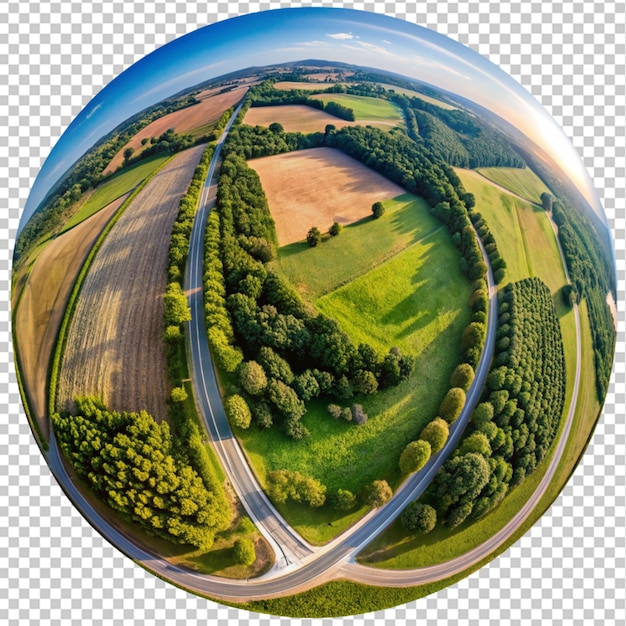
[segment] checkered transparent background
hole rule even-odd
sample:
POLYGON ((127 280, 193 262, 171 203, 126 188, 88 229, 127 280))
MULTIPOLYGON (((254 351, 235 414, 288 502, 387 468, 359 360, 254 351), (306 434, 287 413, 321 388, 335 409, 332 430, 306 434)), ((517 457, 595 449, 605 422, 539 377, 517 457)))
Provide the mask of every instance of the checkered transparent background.
MULTIPOLYGON (((134 565, 98 535, 72 507, 51 475, 34 442, 21 407, 12 360, 8 295, 12 244, 21 211, 38 170, 62 132, 88 101, 119 73, 153 49, 200 26, 243 13, 289 6, 341 6, 384 13, 435 29, 475 49, 511 74, 540 100, 572 140, 594 180, 614 232, 619 275, 620 301, 624 294, 626 225, 625 197, 626 5, 622 2, 266 2, 129 1, 125 2, 5 2, 0 13, 0 222, 0 403, 3 408, 0 423, 0 566, 0 623, 24 626, 28 624, 191 624, 211 622, 222 625, 241 623, 263 626, 322 621, 273 618, 223 607, 173 588, 134 565)), ((498 559, 456 585, 417 602, 380 613, 335 620, 323 620, 323 624, 397 624, 427 620, 482 624, 624 624, 625 606, 625 388, 624 311, 620 302, 616 363, 604 411, 588 451, 563 493, 535 527, 498 559)))

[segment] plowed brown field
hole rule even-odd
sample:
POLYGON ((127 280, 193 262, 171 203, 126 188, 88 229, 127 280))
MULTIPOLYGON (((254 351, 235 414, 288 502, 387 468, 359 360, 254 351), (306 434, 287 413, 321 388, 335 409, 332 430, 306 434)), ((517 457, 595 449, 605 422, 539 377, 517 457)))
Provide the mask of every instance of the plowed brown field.
POLYGON ((109 220, 126 198, 127 194, 108 205, 96 214, 49 243, 36 260, 26 280, 15 315, 15 334, 22 381, 30 402, 32 417, 36 419, 45 438, 49 437, 47 414, 47 376, 58 332, 74 282, 95 241, 109 220))
POLYGON ((59 409, 70 409, 76 395, 97 395, 112 410, 147 411, 160 421, 166 416, 166 400, 169 389, 162 336, 163 318, 163 297, 165 289, 169 238, 180 200, 202 155, 205 146, 197 146, 178 155, 155 176, 135 198, 111 230, 97 254, 83 285, 68 334, 59 380, 57 405, 59 409))
POLYGON ((305 105, 279 105, 277 106, 251 107, 246 113, 244 123, 253 126, 268 126, 274 122, 279 122, 287 132, 301 132, 305 133, 316 132, 323 132, 327 124, 331 124, 338 128, 357 125, 357 123, 340 119, 325 112, 305 105))
POLYGON ((204 98, 197 104, 166 115, 154 121, 140 131, 118 152, 104 171, 103 176, 111 175, 123 162, 123 153, 129 146, 139 153, 142 139, 153 137, 157 138, 169 129, 174 128, 177 133, 183 133, 190 132, 203 126, 216 122, 225 111, 239 102, 246 92, 247 87, 239 87, 231 91, 204 98))
POLYGON ((249 164, 259 175, 268 200, 270 210, 275 222, 279 245, 284 245, 305 239, 309 229, 315 225, 324 233, 335 221, 345 225, 371 215, 371 207, 374 202, 381 201, 403 194, 403 189, 341 151, 330 148, 315 148, 251 160, 249 164))

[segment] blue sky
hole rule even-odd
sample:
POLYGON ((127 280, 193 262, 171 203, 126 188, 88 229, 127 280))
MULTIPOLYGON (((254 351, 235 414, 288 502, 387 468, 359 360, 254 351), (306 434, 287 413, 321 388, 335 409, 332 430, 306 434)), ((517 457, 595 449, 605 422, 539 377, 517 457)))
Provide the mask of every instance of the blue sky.
POLYGON ((552 148, 552 155, 579 187, 592 206, 599 210, 600 205, 586 170, 570 142, 538 102, 515 81, 493 64, 464 46, 425 28, 383 15, 343 9, 304 8, 262 12, 239 17, 202 28, 161 47, 132 66, 96 95, 72 123, 51 152, 36 180, 26 205, 21 224, 25 223, 50 188, 67 169, 99 139, 133 114, 188 87, 235 70, 281 62, 314 59, 345 62, 393 71, 459 94, 491 110, 513 124, 543 146, 552 148))

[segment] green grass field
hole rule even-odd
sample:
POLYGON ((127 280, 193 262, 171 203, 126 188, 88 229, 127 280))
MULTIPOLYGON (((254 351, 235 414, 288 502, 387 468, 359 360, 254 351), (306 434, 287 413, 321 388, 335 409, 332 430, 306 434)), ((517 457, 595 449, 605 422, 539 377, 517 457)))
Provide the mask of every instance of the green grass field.
POLYGON ((431 215, 425 200, 410 194, 404 194, 383 203, 386 211, 382 218, 376 220, 368 218, 344 227, 338 237, 329 238, 320 246, 311 249, 306 242, 298 242, 281 248, 273 265, 310 302, 355 279, 412 244, 442 228, 441 224, 431 215))
POLYGON ((170 155, 158 155, 133 165, 99 185, 64 226, 61 232, 65 232, 83 221, 123 195, 129 192, 168 159, 170 155))
POLYGON ((458 108, 443 101, 426 95, 414 90, 400 87, 391 84, 379 83, 380 86, 388 90, 392 90, 398 94, 405 95, 408 97, 416 97, 426 102, 434 105, 446 110, 454 110, 458 108))
POLYGON ((382 353, 395 345, 408 354, 418 354, 463 313, 469 294, 467 282, 462 277, 458 268, 458 254, 450 245, 448 233, 442 228, 356 280, 317 300, 316 309, 338 321, 355 343, 367 342, 382 353))
POLYGON ((398 125, 404 122, 403 114, 399 107, 389 101, 378 98, 369 97, 344 94, 314 94, 311 98, 321 100, 325 102, 333 101, 338 103, 353 110, 357 122, 364 120, 371 122, 387 122, 391 125, 398 125))
POLYGON ((529 168, 521 169, 517 168, 497 167, 492 168, 478 168, 476 171, 486 178, 522 197, 532 202, 541 203, 541 194, 550 191, 537 175, 529 168))
MULTIPOLYGON (((307 439, 296 442, 289 440, 277 429, 241 431, 237 433, 263 485, 268 472, 278 469, 290 469, 318 478, 331 493, 342 487, 355 493, 372 480, 384 478, 396 487, 402 478, 397 467, 399 455, 407 443, 415 439, 425 424, 433 418, 448 387, 450 374, 461 357, 461 336, 472 315, 467 304, 471 287, 459 269, 459 255, 445 230, 437 228, 426 237, 343 287, 317 300, 318 308, 338 320, 355 342, 366 341, 382 352, 395 345, 416 357, 416 365, 411 377, 396 387, 352 401, 361 402, 370 419, 364 426, 357 426, 331 418, 323 401, 311 402, 303 422, 312 434, 307 439)), ((327 507, 318 511, 297 505, 289 505, 279 510, 310 542, 321 543, 328 540, 355 521, 365 511, 356 511, 351 515, 339 514, 327 507)), ((308 268, 308 255, 304 253, 300 259, 304 268, 308 268)))

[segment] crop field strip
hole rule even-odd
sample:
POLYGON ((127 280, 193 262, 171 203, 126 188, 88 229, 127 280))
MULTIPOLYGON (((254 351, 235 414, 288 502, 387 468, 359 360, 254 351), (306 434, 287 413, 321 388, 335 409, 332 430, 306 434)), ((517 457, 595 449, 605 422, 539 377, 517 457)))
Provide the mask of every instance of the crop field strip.
POLYGON ((95 215, 50 242, 40 254, 32 267, 15 311, 15 326, 21 330, 16 336, 19 366, 23 384, 28 397, 32 413, 46 439, 50 433, 46 413, 47 377, 58 332, 73 285, 82 265, 103 228, 124 201, 124 196, 111 203, 95 215))
POLYGON ((314 132, 323 132, 328 124, 332 124, 337 128, 356 125, 358 123, 340 119, 323 111, 304 105, 276 105, 274 106, 252 107, 245 114, 244 123, 253 126, 258 125, 268 127, 275 122, 280 123, 286 131, 307 133, 314 132))
POLYGON ((154 121, 140 131, 118 152, 104 171, 104 176, 113 173, 123 162, 123 152, 131 146, 138 154, 142 146, 140 141, 152 137, 158 137, 169 129, 174 128, 177 133, 191 133, 218 121, 222 113, 241 100, 247 88, 241 87, 222 94, 212 95, 202 99, 198 104, 168 114, 154 121))
POLYGON ((107 236, 94 260, 82 288, 68 335, 60 373, 57 406, 60 410, 70 408, 76 395, 97 395, 112 410, 148 411, 158 420, 165 418, 168 387, 162 335, 163 317, 163 296, 165 289, 169 235, 178 211, 178 203, 187 186, 204 148, 199 145, 175 156, 146 186, 132 202, 107 236))
POLYGON ((280 246, 304 240, 310 227, 316 226, 325 232, 335 220, 341 224, 348 224, 371 215, 371 207, 374 202, 399 196, 404 193, 403 189, 340 151, 329 148, 315 148, 251 160, 249 164, 260 176, 276 226, 280 246))

